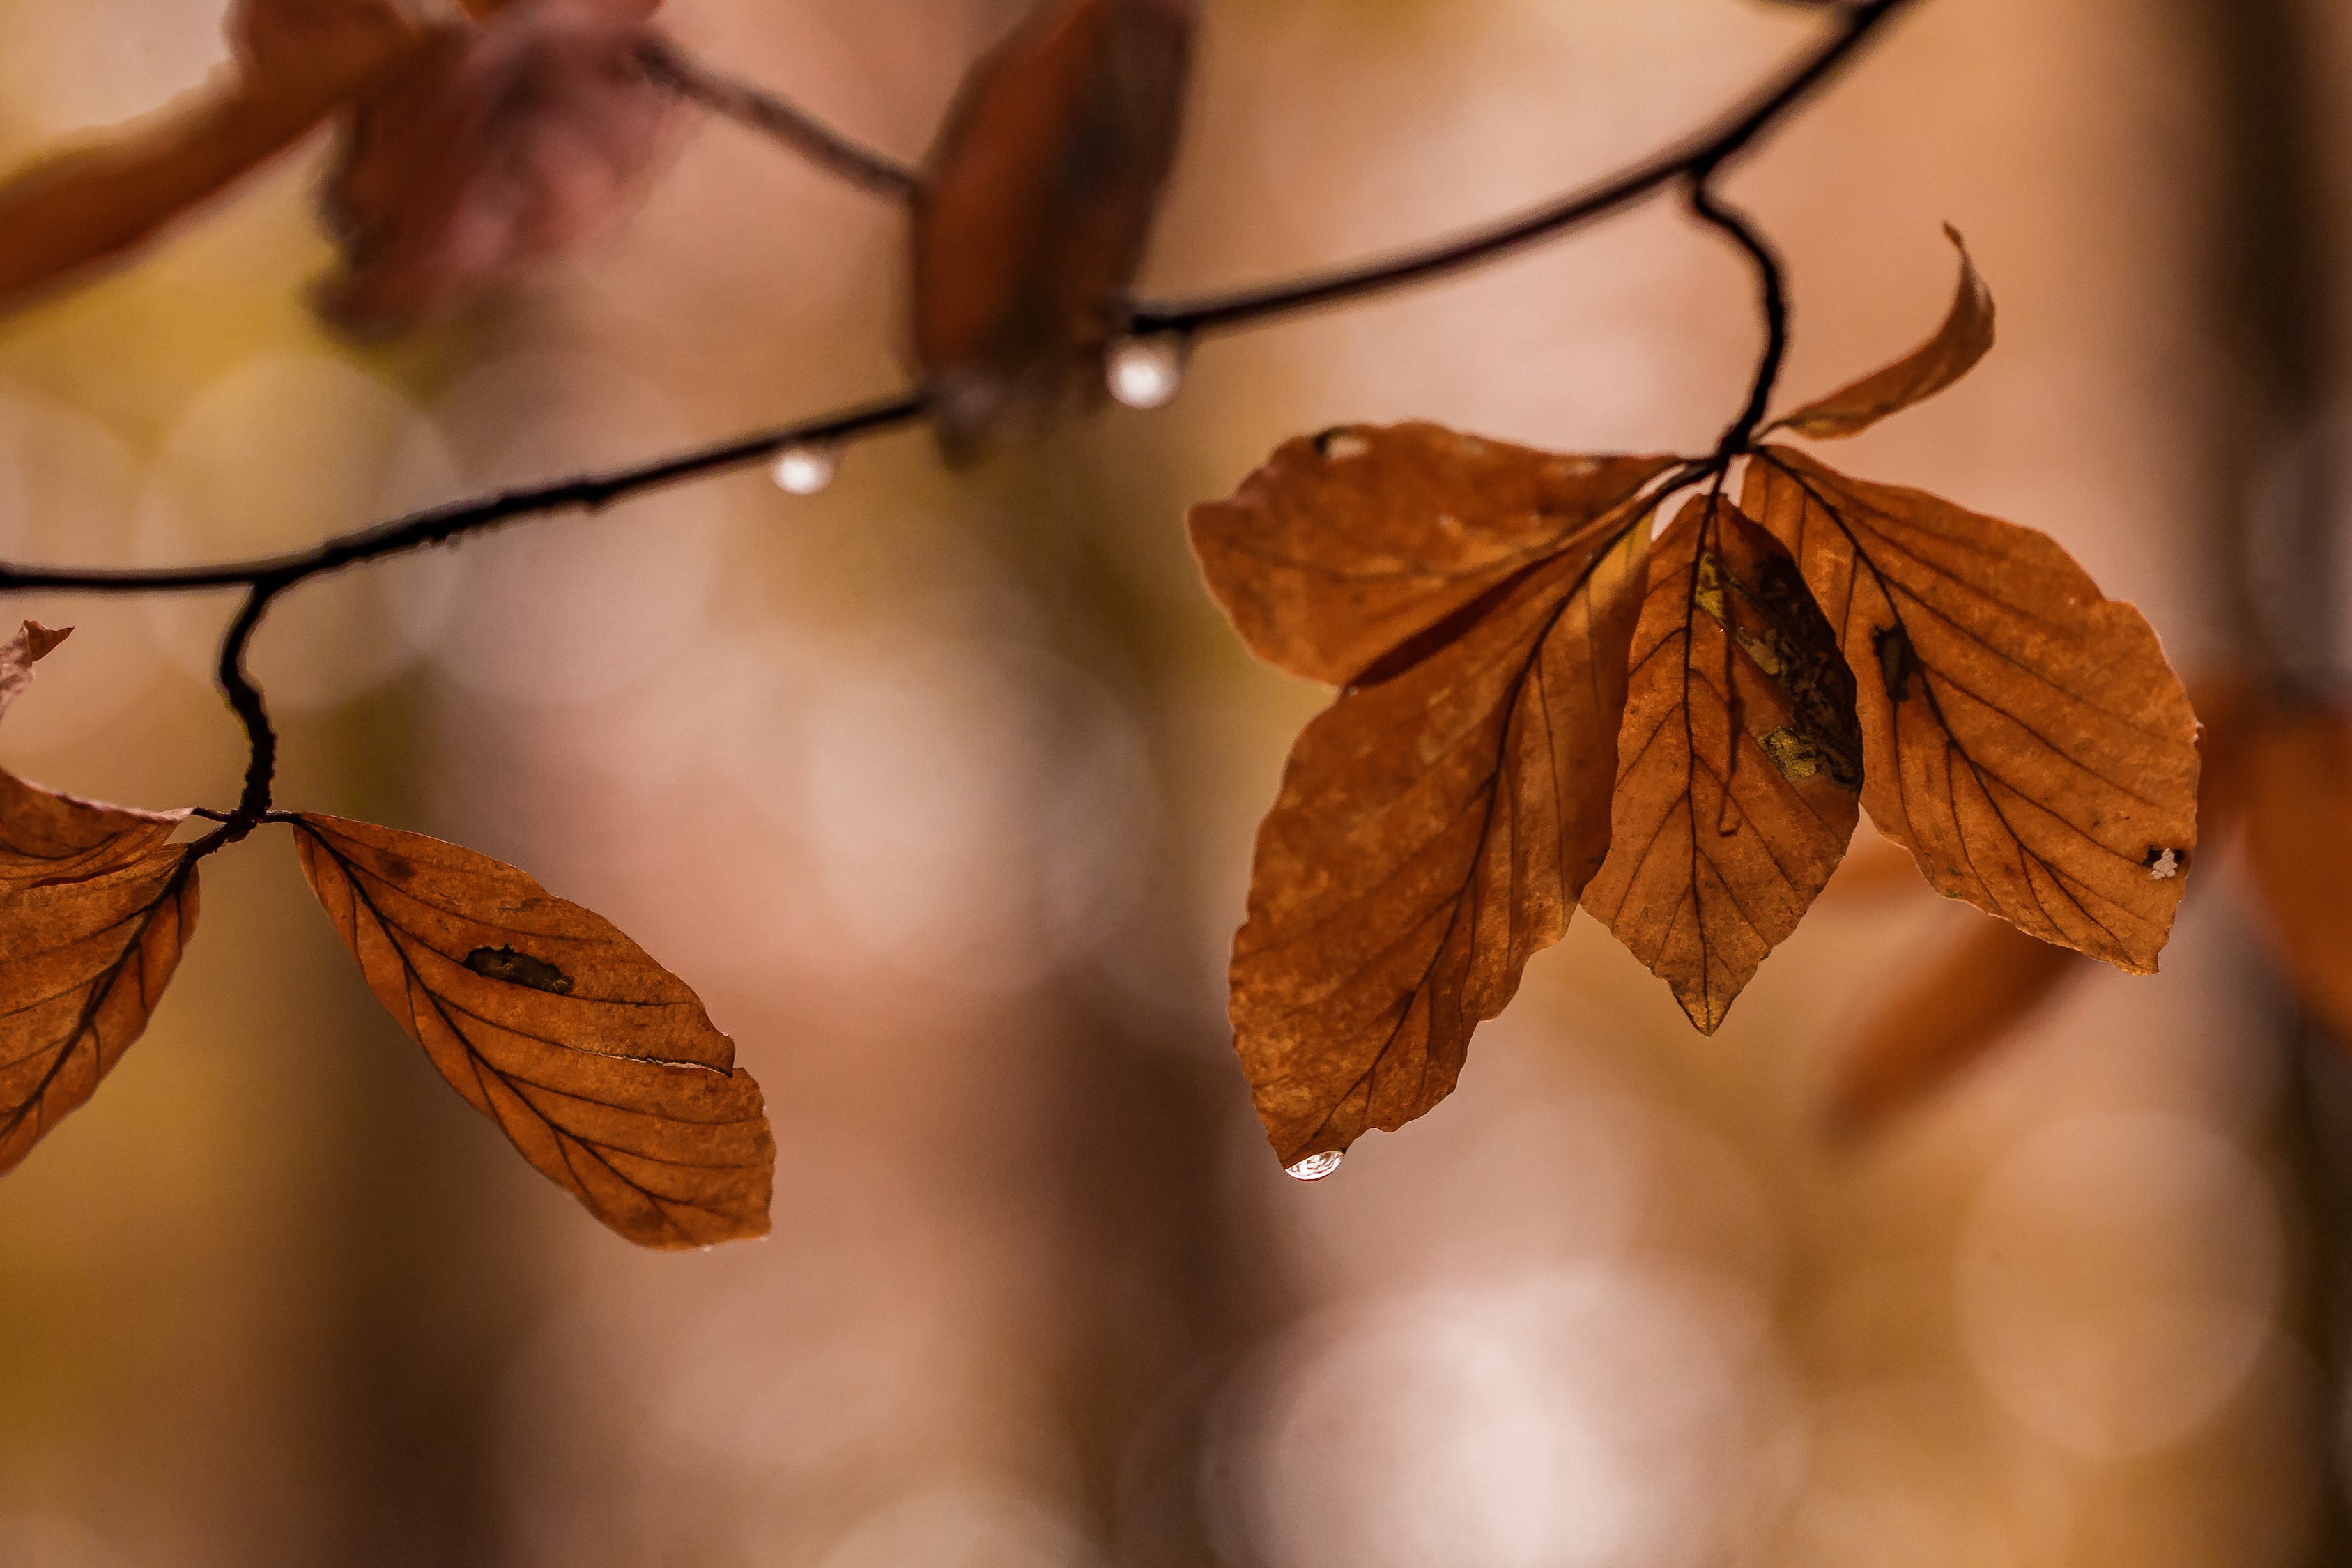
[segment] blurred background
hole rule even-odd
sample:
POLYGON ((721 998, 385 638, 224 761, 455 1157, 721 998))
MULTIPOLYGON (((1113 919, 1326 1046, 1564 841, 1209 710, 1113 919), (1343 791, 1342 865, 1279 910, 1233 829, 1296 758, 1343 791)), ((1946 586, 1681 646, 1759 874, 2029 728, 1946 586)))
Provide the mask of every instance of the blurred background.
MULTIPOLYGON (((1204 344, 1170 410, 1108 413, 960 477, 912 434, 856 447, 829 493, 793 499, 755 471, 310 585, 274 614, 254 652, 287 737, 281 800, 465 840, 608 915, 698 988, 766 1089, 781 1150, 772 1238, 683 1257, 637 1253, 528 1169, 379 1013, 271 834, 208 867, 204 928, 156 1024, 97 1096, 0 1186, 0 1564, 6 1568, 1188 1568, 2261 1567, 2352 1560, 2343 1520, 2331 1059, 2297 1036, 2213 854, 2158 979, 2092 978, 1952 1091, 1860 1152, 1832 1151, 1820 1111, 1847 1031, 1966 915, 1920 891, 1827 898, 1711 1040, 1591 921, 1541 958, 1441 1110, 1312 1186, 1284 1179, 1231 1058, 1221 978, 1257 817, 1318 691, 1251 663, 1195 581, 1180 519, 1298 430, 1418 416, 1561 450, 1704 448, 1744 397, 1758 328, 1741 264, 1664 204, 1465 279, 1204 344)), ((1797 314, 1788 392, 1814 395, 1912 346, 1942 314, 1958 225, 2001 301, 2004 346, 1963 386, 1841 456, 2054 534, 2196 668, 2243 651, 2248 521, 2334 470, 2352 22, 2326 0, 1926 0, 1730 182, 1789 254, 1797 314)), ((0 556, 59 563, 164 563, 293 545, 408 507, 806 416, 901 384, 901 218, 724 123, 703 125, 623 238, 445 330, 366 352, 322 335, 302 300, 328 258, 310 214, 324 147, 310 142, 129 271, 0 327, 0 556)), ((1171 293, 1294 272, 1483 220, 1602 173, 1716 112, 1825 24, 1764 0, 1211 0, 1190 136, 1146 281, 1171 293)), ((243 742, 205 678, 227 602, 22 602, 79 632, 8 717, 0 761, 52 785, 151 806, 233 800, 243 742)), ((919 155, 962 68, 1016 17, 1017 0, 673 0, 665 16, 688 45, 900 156, 919 155)), ((222 66, 222 0, 0 0, 0 161, 162 106, 222 66)))

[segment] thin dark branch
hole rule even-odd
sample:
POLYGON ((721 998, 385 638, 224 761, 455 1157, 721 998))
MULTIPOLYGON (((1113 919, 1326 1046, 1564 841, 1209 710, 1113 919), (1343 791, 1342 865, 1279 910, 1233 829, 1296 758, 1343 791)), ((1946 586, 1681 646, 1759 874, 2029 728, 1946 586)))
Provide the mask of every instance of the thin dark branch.
POLYGON ((1130 312, 1130 330, 1139 334, 1198 333, 1236 327, 1260 319, 1349 300, 1465 269, 1531 247, 1642 201, 1682 179, 1713 172, 1743 153, 1760 134, 1819 88, 1889 18, 1914 0, 1869 0, 1846 11, 1836 34, 1720 124, 1601 184, 1570 195, 1508 221, 1418 250, 1307 279, 1192 301, 1135 304, 1130 312))
POLYGON ((245 667, 245 657, 253 637, 273 599, 299 577, 276 577, 255 583, 224 638, 215 675, 229 704, 247 731, 250 756, 241 795, 234 813, 199 844, 195 854, 201 856, 245 838, 271 809, 278 739, 262 693, 245 667))
POLYGON ((788 102, 762 89, 717 74, 672 48, 658 46, 646 51, 645 66, 653 77, 694 103, 783 142, 828 172, 868 190, 901 201, 912 199, 920 183, 916 172, 836 132, 788 102))
POLYGON ((1788 313, 1781 265, 1769 245, 1741 214, 1717 202, 1711 188, 1712 169, 1695 176, 1688 188, 1688 205, 1696 217, 1730 237, 1753 262, 1759 279, 1761 313, 1766 326, 1766 342, 1747 405, 1721 437, 1717 449, 1718 461, 1747 450, 1766 413, 1778 381, 1788 344, 1788 313))
POLYGON ((424 510, 333 539, 304 552, 244 561, 177 568, 92 569, 0 567, 0 592, 36 589, 109 594, 191 591, 272 584, 271 595, 309 578, 352 565, 467 535, 519 519, 575 509, 593 510, 635 493, 762 460, 793 447, 836 444, 914 422, 925 409, 921 396, 910 394, 631 468, 568 479, 424 510))

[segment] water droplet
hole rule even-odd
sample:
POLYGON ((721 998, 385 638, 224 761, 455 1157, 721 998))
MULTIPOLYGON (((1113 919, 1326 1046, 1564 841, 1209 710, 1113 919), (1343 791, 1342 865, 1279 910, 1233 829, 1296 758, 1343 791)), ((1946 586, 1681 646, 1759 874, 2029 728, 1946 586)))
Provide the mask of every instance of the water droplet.
POLYGON ((829 488, 838 472, 839 452, 829 446, 802 445, 788 447, 778 458, 772 472, 775 482, 783 491, 795 496, 814 496, 829 488))
POLYGON ((1109 358, 1107 377, 1111 395, 1121 404, 1139 410, 1157 409, 1171 402, 1181 388, 1183 372, 1183 343, 1172 334, 1155 338, 1129 340, 1118 345, 1109 358))
POLYGON ((1345 1154, 1339 1151, 1328 1151, 1310 1156, 1289 1167, 1286 1173, 1293 1178, 1307 1182, 1320 1181, 1332 1175, 1339 1168, 1345 1154))

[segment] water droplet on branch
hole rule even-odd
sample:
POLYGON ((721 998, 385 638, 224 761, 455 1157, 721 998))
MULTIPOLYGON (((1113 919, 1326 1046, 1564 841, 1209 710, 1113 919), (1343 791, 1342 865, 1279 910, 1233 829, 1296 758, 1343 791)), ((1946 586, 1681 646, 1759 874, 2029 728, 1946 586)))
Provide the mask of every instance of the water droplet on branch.
POLYGON ((1152 410, 1167 405, 1181 388, 1185 348, 1180 339, 1171 334, 1149 339, 1130 339, 1117 345, 1108 361, 1107 378, 1111 395, 1123 405, 1140 410, 1152 410))
POLYGON ((1325 1179, 1336 1173, 1344 1159, 1344 1152, 1338 1151, 1327 1151, 1308 1157, 1287 1168, 1286 1173, 1295 1179, 1306 1182, 1314 1182, 1325 1179))
POLYGON ((793 496, 814 496, 830 488, 839 469, 839 453, 835 447, 814 445, 797 445, 787 448, 777 459, 772 474, 778 488, 793 496))

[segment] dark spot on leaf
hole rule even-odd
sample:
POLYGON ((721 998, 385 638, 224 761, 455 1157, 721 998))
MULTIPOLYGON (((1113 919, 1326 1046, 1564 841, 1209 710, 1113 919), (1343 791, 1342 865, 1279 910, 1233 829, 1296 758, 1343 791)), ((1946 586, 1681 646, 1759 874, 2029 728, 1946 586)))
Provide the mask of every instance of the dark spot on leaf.
POLYGON ((385 856, 381 864, 383 873, 388 880, 402 884, 409 883, 416 877, 417 869, 415 863, 404 858, 397 856, 385 856))
POLYGON ((1858 790, 1862 783, 1862 746, 1853 676, 1832 631, 1791 557, 1759 533, 1751 536, 1749 559, 1736 570, 1731 560, 1708 552, 1698 563, 1697 592, 1700 607, 1723 623, 1751 664, 1787 697, 1792 723, 1758 739, 1784 777, 1794 783, 1826 773, 1846 790, 1858 790))
POLYGON ((1899 626, 1882 628, 1874 634, 1874 647, 1877 656, 1885 685, 1890 702, 1898 706, 1909 698, 1912 678, 1922 668, 1906 630, 1899 626))
POLYGON ((475 949, 466 959, 466 967, 479 975, 558 995, 569 995, 572 989, 572 980, 555 965, 509 947, 475 949))

